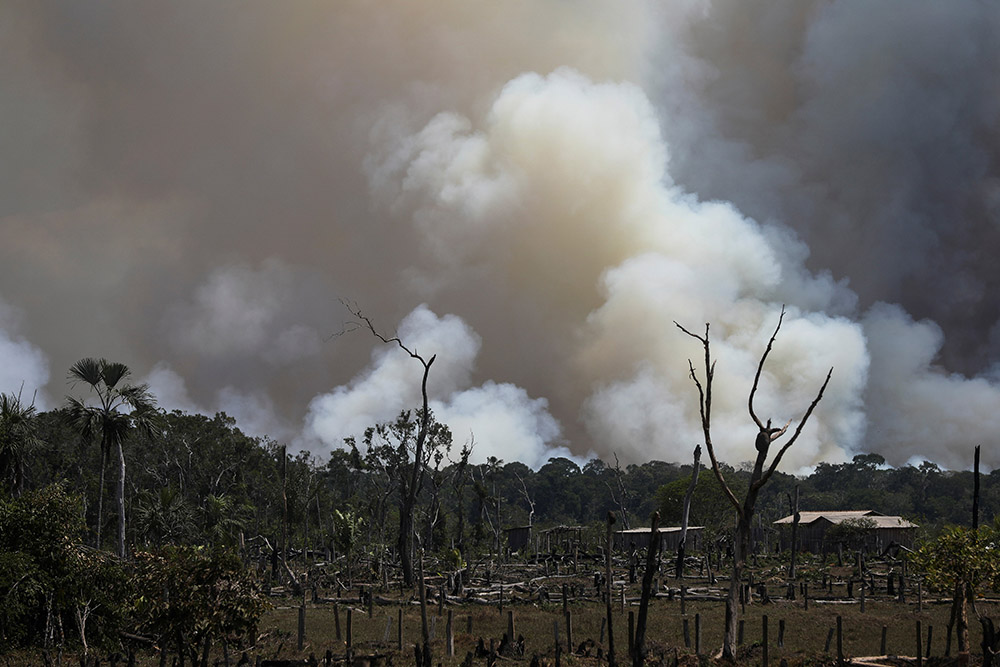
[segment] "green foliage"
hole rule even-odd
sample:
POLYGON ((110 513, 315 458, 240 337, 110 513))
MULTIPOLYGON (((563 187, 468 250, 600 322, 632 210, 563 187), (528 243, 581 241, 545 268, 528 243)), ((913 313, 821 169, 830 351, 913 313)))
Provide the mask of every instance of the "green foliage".
POLYGON ((25 460, 29 451, 38 445, 35 405, 24 405, 19 395, 0 393, 0 490, 5 488, 15 495, 19 495, 23 487, 25 470, 25 460))
POLYGON ((67 628, 74 626, 76 617, 81 614, 88 618, 87 632, 101 644, 113 643, 124 622, 123 602, 128 596, 127 578, 119 561, 108 554, 84 546, 82 542, 83 527, 79 498, 68 493, 63 485, 52 485, 8 501, 0 500, 0 627, 6 641, 16 645, 39 641, 47 624, 60 615, 67 628))
POLYGON ((951 593, 959 584, 971 585, 974 589, 985 583, 995 590, 1000 583, 1000 559, 998 555, 998 533, 990 528, 980 528, 978 534, 965 527, 953 527, 947 529, 937 538, 924 544, 912 557, 915 567, 924 573, 927 586, 933 591, 951 593))
POLYGON ((877 523, 869 517, 860 517, 858 518, 850 518, 832 526, 826 533, 826 541, 835 544, 839 543, 848 549, 855 550, 861 548, 877 527, 877 523))
POLYGON ((194 513, 181 492, 175 486, 163 486, 156 492, 145 490, 141 491, 135 503, 133 514, 133 526, 137 534, 144 543, 158 546, 185 542, 195 530, 194 513))
POLYGON ((142 552, 136 554, 134 614, 140 630, 158 637, 163 641, 178 641, 182 644, 200 645, 218 638, 236 640, 253 633, 261 616, 269 606, 259 586, 237 555, 229 550, 219 548, 210 550, 190 547, 167 547, 157 554, 142 552))
POLYGON ((206 497, 202 512, 203 520, 202 534, 209 544, 233 548, 238 544, 239 534, 243 531, 249 514, 253 509, 247 505, 239 503, 231 496, 225 494, 217 495, 211 494, 206 497))
POLYGON ((355 548, 359 539, 364 522, 363 518, 349 511, 341 511, 335 508, 332 513, 334 526, 334 541, 337 548, 341 552, 349 555, 355 548))
MULTIPOLYGON (((730 530, 733 524, 734 508, 725 495, 714 473, 709 469, 700 472, 692 497, 689 521, 690 526, 704 526, 709 536, 717 535, 730 530)), ((662 525, 679 525, 682 517, 684 497, 690 482, 690 474, 662 486, 657 491, 656 496, 662 519, 662 525)), ((729 475, 727 479, 737 498, 746 493, 746 481, 737 475, 729 475)))

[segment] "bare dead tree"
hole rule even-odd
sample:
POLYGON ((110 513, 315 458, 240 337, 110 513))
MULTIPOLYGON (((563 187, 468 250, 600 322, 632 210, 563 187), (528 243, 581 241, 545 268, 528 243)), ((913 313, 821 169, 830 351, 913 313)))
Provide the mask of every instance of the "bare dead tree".
POLYGON ((527 490, 526 485, 523 479, 516 471, 514 474, 520 484, 523 497, 524 497, 529 507, 528 518, 529 535, 530 533, 530 529, 533 525, 533 516, 535 512, 535 502, 527 490))
POLYGON ((794 489, 794 502, 791 495, 788 495, 790 509, 793 519, 791 531, 791 543, 790 547, 791 553, 788 578, 794 580, 796 576, 796 563, 798 547, 798 526, 800 521, 799 502, 799 493, 800 489, 797 483, 794 489))
POLYGON ((606 620, 608 632, 608 650, 607 655, 608 667, 616 667, 613 626, 612 598, 613 590, 612 554, 613 540, 613 526, 615 522, 615 517, 613 511, 608 511, 607 515, 605 547, 605 586, 606 620))
POLYGON ((651 517, 650 539, 647 551, 646 564, 641 586, 640 606, 635 629, 632 660, 633 667, 643 667, 646 661, 647 651, 645 640, 649 602, 651 595, 653 579, 657 569, 657 565, 662 539, 659 530, 660 513, 656 510, 651 517))
POLYGON ((627 491, 624 484, 623 477, 617 453, 614 453, 615 461, 615 467, 612 469, 615 480, 615 488, 606 482, 605 483, 616 505, 618 505, 622 520, 623 529, 627 531, 630 527, 626 508, 627 498, 627 491))
POLYGON ((678 579, 682 578, 683 573, 690 508, 693 493, 696 487, 700 469, 700 465, 701 449, 700 445, 696 445, 693 454, 693 469, 691 479, 683 501, 683 507, 680 539, 678 544, 675 577, 678 579))
POLYGON ((491 550, 495 549, 498 560, 501 555, 501 536, 502 532, 501 515, 501 497, 497 491, 496 480, 497 474, 501 460, 491 456, 487 458, 487 464, 471 467, 472 477, 479 502, 480 520, 485 519, 491 533, 491 550), (491 509, 495 509, 495 516, 491 513, 491 509), (476 478, 477 469, 479 473, 479 479, 476 478), (489 471, 490 479, 486 479, 489 471))
POLYGON ((427 439, 430 422, 430 415, 427 385, 430 369, 436 358, 436 354, 428 358, 407 346, 398 336, 389 337, 380 332, 368 317, 363 314, 358 307, 345 303, 348 310, 361 322, 353 323, 353 328, 367 328, 377 339, 386 344, 393 344, 420 363, 423 368, 421 384, 422 406, 419 416, 419 425, 416 439, 413 464, 408 477, 401 480, 403 500, 400 507, 398 547, 405 586, 412 586, 414 581, 413 555, 412 550, 414 526, 413 516, 418 492, 421 485, 424 466, 424 446, 427 439))
POLYGON ((693 363, 689 359, 689 374, 699 393, 700 414, 706 446, 711 460, 713 471, 727 499, 737 511, 737 521, 734 543, 733 569, 726 604, 726 621, 722 657, 730 661, 734 661, 737 636, 738 595, 751 538, 751 524, 757 499, 760 491, 773 474, 786 451, 794 444, 823 395, 832 375, 833 369, 829 371, 821 387, 790 438, 782 446, 768 465, 767 459, 771 445, 785 434, 791 423, 791 419, 781 428, 772 427, 770 418, 765 422, 758 417, 754 409, 754 400, 764 366, 781 326, 785 312, 783 307, 778 323, 761 357, 748 398, 748 408, 751 419, 758 428, 755 444, 757 455, 745 497, 741 500, 737 498, 723 476, 711 439, 711 418, 712 384, 714 378, 715 366, 710 354, 709 324, 705 325, 705 336, 693 333, 676 322, 678 329, 701 342, 704 350, 705 377, 704 384, 699 378, 693 363))

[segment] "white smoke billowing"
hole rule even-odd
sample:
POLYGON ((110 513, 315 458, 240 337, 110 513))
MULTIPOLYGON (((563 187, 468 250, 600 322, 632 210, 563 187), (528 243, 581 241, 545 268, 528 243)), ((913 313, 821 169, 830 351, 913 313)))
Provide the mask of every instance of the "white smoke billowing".
MULTIPOLYGON (((405 196, 434 248, 449 247, 451 265, 464 253, 467 263, 486 267, 487 273, 545 287, 521 298, 538 301, 566 323, 566 339, 576 351, 578 381, 598 391, 587 400, 584 416, 596 438, 633 460, 679 457, 700 434, 694 388, 688 377, 687 358, 700 359, 701 351, 672 324, 676 319, 697 330, 703 322, 713 322, 715 353, 721 364, 715 406, 720 455, 727 460, 745 459, 754 434, 743 409, 760 354, 778 319, 780 298, 815 292, 820 284, 831 293, 818 301, 827 306, 841 287, 815 280, 802 271, 783 273, 779 252, 757 224, 725 204, 700 202, 675 187, 664 172, 666 151, 650 104, 634 86, 592 83, 578 73, 562 70, 547 77, 527 75, 504 86, 481 126, 455 116, 439 117, 402 145, 412 161, 394 160, 405 196), (582 320, 574 317, 582 296, 592 295, 602 286, 604 302, 582 320), (453 237, 480 242, 447 245, 453 237)), ((822 459, 841 460, 862 441, 865 423, 861 398, 869 359, 859 325, 821 313, 802 313, 792 301, 792 311, 762 383, 758 409, 778 422, 799 417, 817 392, 830 366, 838 367, 823 406, 788 462, 798 469, 822 459)))
POLYGON ((19 314, 10 306, 0 299, 0 392, 21 397, 22 404, 27 405, 34 404, 39 410, 48 408, 49 402, 44 389, 49 379, 49 362, 44 352, 17 333, 19 326, 19 314))
MULTIPOLYGON (((479 387, 470 387, 472 371, 483 341, 460 318, 450 315, 439 317, 422 304, 400 323, 398 338, 409 350, 431 364, 428 380, 429 404, 437 419, 452 429, 456 453, 463 444, 474 444, 470 460, 479 463, 492 456, 505 460, 520 461, 537 468, 551 456, 572 456, 568 450, 556 444, 562 434, 559 424, 548 412, 545 399, 533 399, 522 389, 511 384, 488 381, 479 387)), ((399 412, 419 407, 421 400, 420 388, 424 369, 423 364, 391 341, 374 349, 370 366, 347 384, 313 399, 306 419, 305 444, 317 441, 328 447, 340 447, 348 436, 360 437, 368 426, 393 420, 399 412)))
POLYGON ((246 430, 325 450, 419 402, 419 363, 359 332, 342 336, 345 297, 421 352, 439 354, 429 378, 435 409, 461 441, 474 434, 480 453, 537 465, 553 455, 680 459, 701 436, 687 360, 702 361, 699 344, 676 329, 675 320, 698 334, 709 321, 717 365, 714 434, 723 458, 734 464, 751 456, 753 434, 745 404, 757 363, 784 304, 788 310, 758 393, 758 413, 779 422, 802 415, 832 365, 834 377, 801 442, 787 454, 787 470, 875 450, 897 465, 919 456, 950 466, 968 465, 969 449, 997 430, 1000 355, 999 244, 1000 203, 1000 8, 974 0, 919 0, 892 8, 837 1, 690 0, 669 3, 542 0, 302 3, 293 8, 252 0, 238 6, 180 1, 164 6, 9 3, 0 7, 0 233, 0 285, 18 320, 0 314, 0 391, 36 386, 53 398, 65 393, 60 371, 84 355, 120 359, 148 380, 166 408, 232 412, 246 430))
POLYGON ((866 315, 863 322, 872 357, 871 380, 868 388, 866 406, 870 413, 880 415, 869 428, 871 439, 893 455, 886 458, 898 464, 909 460, 922 458, 946 467, 962 468, 967 466, 966 455, 977 446, 990 443, 1000 428, 1000 385, 983 377, 969 378, 945 371, 934 364, 944 340, 939 326, 929 321, 916 322, 897 305, 877 304, 866 315))

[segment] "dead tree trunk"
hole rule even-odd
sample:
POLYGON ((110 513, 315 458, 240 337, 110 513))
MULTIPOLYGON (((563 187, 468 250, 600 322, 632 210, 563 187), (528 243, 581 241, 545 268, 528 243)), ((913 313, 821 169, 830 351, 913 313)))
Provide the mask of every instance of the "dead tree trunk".
POLYGON ((430 369, 436 358, 436 354, 427 359, 408 347, 397 337, 388 338, 379 332, 368 317, 363 315, 360 310, 345 303, 352 315, 363 321, 363 327, 368 329, 376 338, 387 344, 394 344, 412 358, 420 362, 423 368, 421 384, 422 408, 419 417, 420 422, 414 448, 414 460, 408 475, 409 479, 401 493, 399 531, 397 542, 401 563, 404 585, 412 586, 414 582, 413 553, 413 514, 421 484, 424 467, 424 447, 427 439, 431 418, 427 389, 427 384, 430 369))
POLYGON ((794 580, 796 576, 796 562, 798 546, 797 536, 798 526, 800 520, 799 505, 799 485, 796 485, 794 491, 794 501, 790 500, 791 510, 793 517, 791 532, 790 557, 789 578, 794 580))
POLYGON ((639 614, 637 618, 633 646, 632 662, 634 667, 644 667, 646 655, 645 636, 649 599, 651 595, 652 584, 655 573, 661 542, 659 531, 659 512, 654 512, 651 518, 650 544, 647 551, 646 566, 643 576, 642 583, 639 614))
POLYGON ((693 457, 694 461, 692 474, 690 482, 684 498, 681 527, 681 532, 677 552, 677 556, 675 578, 679 579, 683 577, 683 572, 690 508, 692 497, 696 486, 700 468, 701 447, 698 445, 694 448, 693 457))
POLYGON ((623 529, 628 530, 630 526, 626 507, 627 503, 627 491, 623 481, 623 477, 617 453, 614 453, 615 459, 615 465, 613 469, 615 481, 615 489, 606 483, 614 501, 618 505, 622 520, 623 529))
POLYGON ((771 477, 784 454, 798 438, 812 413, 821 399, 832 375, 832 367, 816 396, 806 411, 790 439, 781 447, 769 465, 766 461, 771 444, 785 434, 790 424, 790 420, 781 428, 772 428, 770 419, 764 422, 754 412, 754 398, 758 388, 763 368, 781 326, 784 314, 783 308, 777 326, 762 354, 748 399, 748 413, 758 429, 755 445, 757 455, 745 497, 742 502, 736 497, 724 478, 715 453, 711 437, 711 414, 712 384, 715 368, 710 354, 709 327, 706 323, 704 336, 694 334, 675 322, 676 326, 684 333, 700 341, 704 350, 705 380, 703 385, 696 372, 693 362, 689 361, 689 374, 699 393, 700 416, 706 445, 712 464, 713 471, 726 497, 737 512, 737 525, 734 543, 733 571, 726 603, 726 623, 722 655, 725 660, 734 661, 737 640, 739 588, 750 543, 753 514, 759 492, 771 477))
POLYGON ((606 618, 608 634, 608 667, 615 667, 615 653, 613 627, 612 598, 613 590, 612 553, 613 539, 613 525, 615 521, 614 513, 610 511, 607 514, 607 525, 605 547, 605 580, 606 618))

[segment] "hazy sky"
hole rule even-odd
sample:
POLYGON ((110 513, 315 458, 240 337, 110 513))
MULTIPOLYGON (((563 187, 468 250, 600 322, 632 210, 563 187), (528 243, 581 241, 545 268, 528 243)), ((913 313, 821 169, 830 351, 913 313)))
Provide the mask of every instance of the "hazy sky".
POLYGON ((102 356, 128 363, 167 408, 232 413, 244 429, 321 453, 419 401, 419 364, 358 331, 337 337, 350 319, 344 298, 426 355, 437 354, 430 385, 436 411, 462 442, 475 437, 477 461, 490 455, 538 466, 552 456, 685 460, 701 434, 687 360, 702 353, 672 322, 700 331, 710 321, 717 367, 713 433, 724 461, 751 459, 754 427, 745 410, 755 367, 784 303, 788 311, 758 395, 758 413, 779 422, 800 417, 832 365, 830 389, 783 468, 791 471, 873 450, 897 465, 921 456, 949 467, 969 467, 974 445, 984 444, 984 464, 1000 466, 1000 449, 989 446, 1000 431, 1000 168, 1000 10, 993 3, 917 1, 891 7, 860 2, 469 0, 398 0, 282 3, 236 0, 215 2, 7 2, 0 11, 0 391, 36 392, 40 408, 55 407, 69 391, 65 371, 79 357, 102 356))

